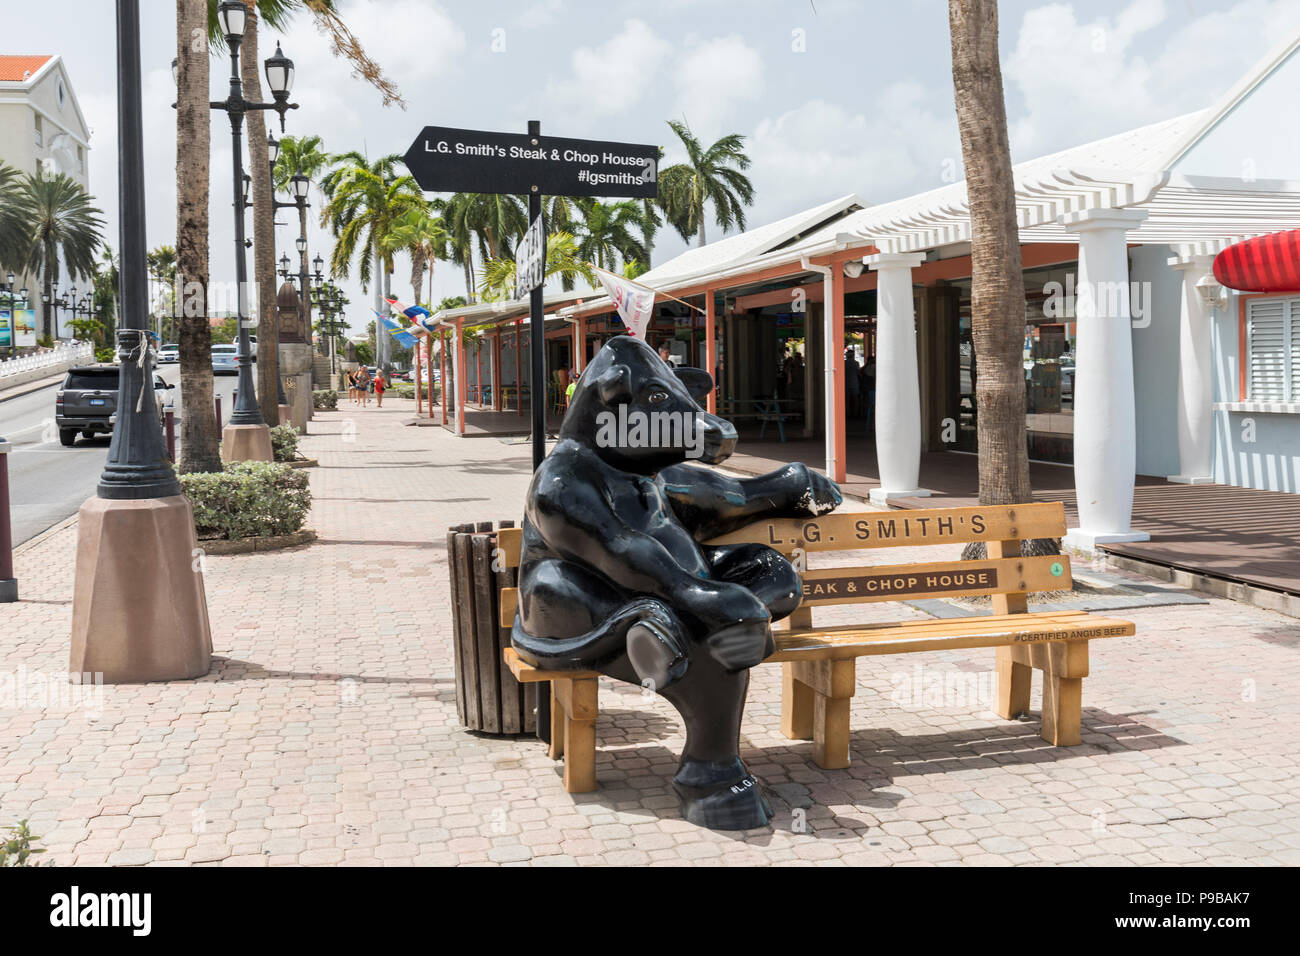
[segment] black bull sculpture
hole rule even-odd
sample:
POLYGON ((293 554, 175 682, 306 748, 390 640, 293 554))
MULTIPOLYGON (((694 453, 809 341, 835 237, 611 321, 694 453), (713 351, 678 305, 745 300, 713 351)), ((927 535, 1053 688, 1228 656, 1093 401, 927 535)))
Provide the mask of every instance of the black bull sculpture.
POLYGON ((714 465, 733 452, 737 435, 731 423, 703 411, 697 402, 714 386, 710 374, 695 368, 673 369, 640 339, 622 335, 610 340, 581 375, 556 445, 534 475, 526 505, 519 576, 519 605, 511 641, 522 659, 546 669, 589 669, 656 690, 680 711, 688 736, 674 785, 687 820, 716 829, 747 829, 767 825, 773 811, 737 754, 749 669, 774 652, 771 623, 790 614, 801 603, 801 579, 781 553, 762 545, 707 546, 700 543, 760 518, 814 516, 833 510, 842 501, 837 485, 797 462, 761 477, 736 479, 684 462, 693 457, 714 465))

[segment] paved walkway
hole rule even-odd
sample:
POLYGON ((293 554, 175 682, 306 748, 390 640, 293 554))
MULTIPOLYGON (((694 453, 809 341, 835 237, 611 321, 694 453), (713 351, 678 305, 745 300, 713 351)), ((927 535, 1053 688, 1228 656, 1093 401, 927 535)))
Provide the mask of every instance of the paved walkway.
MULTIPOLYGON (((668 783, 682 744, 682 726, 666 703, 609 683, 602 696, 596 794, 569 796, 539 740, 468 735, 456 723, 444 538, 448 524, 515 516, 529 477, 530 449, 490 439, 460 440, 439 429, 402 427, 415 403, 394 400, 382 410, 346 408, 317 417, 303 450, 322 464, 311 472, 318 543, 290 551, 206 559, 206 581, 217 657, 211 674, 195 682, 103 688, 100 700, 51 699, 67 663, 76 527, 50 534, 16 557, 24 601, 0 611, 0 823, 28 817, 55 864, 502 864, 1047 863, 1300 863, 1300 632, 1293 618, 1221 600, 1121 612, 1138 623, 1139 637, 1094 642, 1081 747, 1051 750, 1037 735, 1037 721, 1007 722, 989 714, 993 654, 979 651, 866 659, 859 665, 851 769, 824 773, 811 761, 811 744, 787 741, 778 731, 780 669, 756 669, 741 753, 771 788, 777 816, 772 829, 745 834, 710 833, 680 821, 668 783)), ((911 607, 869 605, 878 618, 922 616, 911 607)))

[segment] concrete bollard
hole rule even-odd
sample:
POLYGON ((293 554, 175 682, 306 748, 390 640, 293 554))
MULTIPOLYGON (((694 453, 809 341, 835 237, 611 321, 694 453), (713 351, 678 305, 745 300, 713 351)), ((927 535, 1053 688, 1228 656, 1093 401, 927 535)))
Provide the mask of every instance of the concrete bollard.
POLYGON ((17 583, 14 573, 12 553, 12 536, 8 468, 8 455, 12 444, 0 437, 0 603, 9 603, 18 601, 17 583))

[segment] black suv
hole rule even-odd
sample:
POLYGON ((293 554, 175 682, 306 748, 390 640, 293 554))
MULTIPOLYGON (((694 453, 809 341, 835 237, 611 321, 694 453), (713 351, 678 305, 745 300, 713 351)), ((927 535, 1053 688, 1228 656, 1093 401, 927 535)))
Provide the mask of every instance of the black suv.
MULTIPOLYGON (((102 364, 70 368, 61 387, 56 394, 55 422, 62 445, 73 446, 79 431, 87 439, 98 433, 112 433, 116 413, 120 370, 118 365, 102 364)), ((155 402, 161 420, 173 403, 169 392, 176 387, 157 376, 154 383, 155 402)))

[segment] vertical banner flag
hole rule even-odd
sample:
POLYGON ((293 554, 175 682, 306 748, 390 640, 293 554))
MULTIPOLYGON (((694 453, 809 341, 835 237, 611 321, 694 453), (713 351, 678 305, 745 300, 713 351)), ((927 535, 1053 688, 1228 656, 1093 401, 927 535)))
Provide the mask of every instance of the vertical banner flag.
POLYGON ((645 330, 651 320, 656 295, 655 291, 609 272, 593 267, 601 283, 613 301, 620 317, 631 335, 643 338, 645 330))

